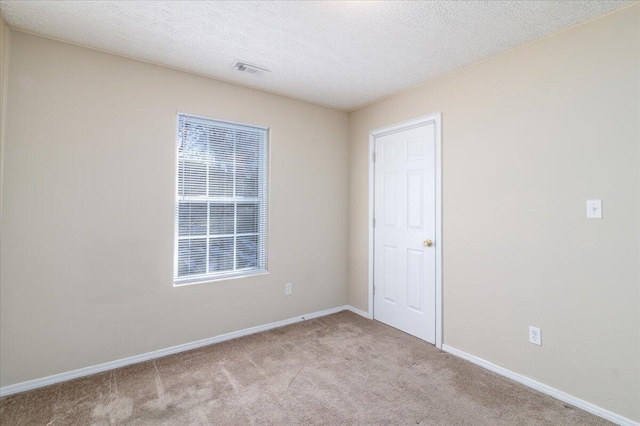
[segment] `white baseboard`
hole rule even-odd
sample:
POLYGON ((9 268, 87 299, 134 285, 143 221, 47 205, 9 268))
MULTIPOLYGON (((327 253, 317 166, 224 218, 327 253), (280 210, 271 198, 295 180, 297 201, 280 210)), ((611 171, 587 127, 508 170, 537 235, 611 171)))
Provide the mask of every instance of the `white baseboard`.
POLYGON ((288 319, 224 334, 213 337, 129 357, 96 365, 19 383, 0 388, 0 397, 30 390, 110 370, 121 367, 170 355, 225 341, 260 332, 335 313, 346 310, 352 310, 346 305, 288 319))
POLYGON ((527 377, 504 368, 483 359, 454 348, 443 344, 442 350, 455 356, 462 358, 482 367, 527 386, 562 401, 617 424, 624 426, 640 426, 639 423, 615 413, 573 396, 547 385, 541 383, 527 377))
POLYGON ((350 305, 347 305, 345 308, 350 311, 352 312, 368 319, 372 319, 372 317, 369 313, 356 308, 350 305))

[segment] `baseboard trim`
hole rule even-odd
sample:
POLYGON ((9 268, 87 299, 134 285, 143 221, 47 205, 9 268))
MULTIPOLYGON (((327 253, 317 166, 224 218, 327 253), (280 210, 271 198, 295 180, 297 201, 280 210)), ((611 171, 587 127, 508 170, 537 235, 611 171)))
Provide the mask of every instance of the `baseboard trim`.
POLYGON ((175 346, 91 366, 11 385, 0 388, 0 397, 6 396, 78 378, 141 362, 150 360, 190 350, 205 346, 288 325, 328 315, 346 310, 352 310, 346 305, 283 320, 249 328, 175 346))
POLYGON ((622 426, 640 426, 639 423, 615 413, 578 398, 547 385, 543 384, 532 379, 504 368, 478 357, 444 344, 443 343, 442 350, 455 356, 459 357, 491 371, 525 385, 536 390, 588 412, 615 423, 622 426))
POLYGON ((348 305, 347 304, 346 309, 356 314, 366 318, 368 319, 372 319, 372 317, 369 313, 356 308, 350 305, 348 305))

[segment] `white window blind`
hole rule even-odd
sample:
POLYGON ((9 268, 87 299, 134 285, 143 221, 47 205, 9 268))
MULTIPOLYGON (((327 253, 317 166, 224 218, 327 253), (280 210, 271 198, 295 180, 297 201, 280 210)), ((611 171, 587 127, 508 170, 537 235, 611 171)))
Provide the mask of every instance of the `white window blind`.
POLYGON ((184 284, 221 278, 266 272, 267 129, 213 120, 182 114, 178 115, 178 169, 176 197, 175 230, 176 236, 174 270, 174 284, 184 284))

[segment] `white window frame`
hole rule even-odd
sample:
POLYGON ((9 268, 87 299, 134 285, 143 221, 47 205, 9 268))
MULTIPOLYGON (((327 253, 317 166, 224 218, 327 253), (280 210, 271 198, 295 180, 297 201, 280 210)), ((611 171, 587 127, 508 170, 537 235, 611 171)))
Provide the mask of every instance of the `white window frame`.
MULTIPOLYGON (((197 284, 262 275, 269 274, 268 266, 269 262, 268 255, 269 214, 270 162, 270 134, 269 127, 214 118, 185 112, 177 111, 176 115, 174 156, 175 154, 174 199, 174 251, 173 274, 173 287, 179 287, 197 284), (193 275, 182 278, 178 278, 179 244, 179 223, 177 217, 180 200, 179 193, 179 149, 180 145, 179 132, 180 116, 186 116, 234 126, 240 126, 264 130, 265 134, 264 182, 260 183, 264 186, 264 200, 263 207, 264 223, 263 244, 259 246, 259 250, 263 250, 264 262, 264 268, 256 268, 247 270, 227 271, 197 275, 193 275)), ((207 240, 210 232, 207 228, 207 240)), ((210 262, 207 257, 206 262, 210 262)))

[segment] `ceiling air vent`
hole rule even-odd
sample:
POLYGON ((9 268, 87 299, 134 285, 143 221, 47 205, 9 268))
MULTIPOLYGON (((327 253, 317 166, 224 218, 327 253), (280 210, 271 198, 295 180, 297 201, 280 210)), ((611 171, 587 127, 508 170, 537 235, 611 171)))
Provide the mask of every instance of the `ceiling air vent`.
POLYGON ((272 71, 265 68, 261 67, 242 61, 237 60, 232 63, 232 68, 239 71, 251 74, 260 76, 272 71))

